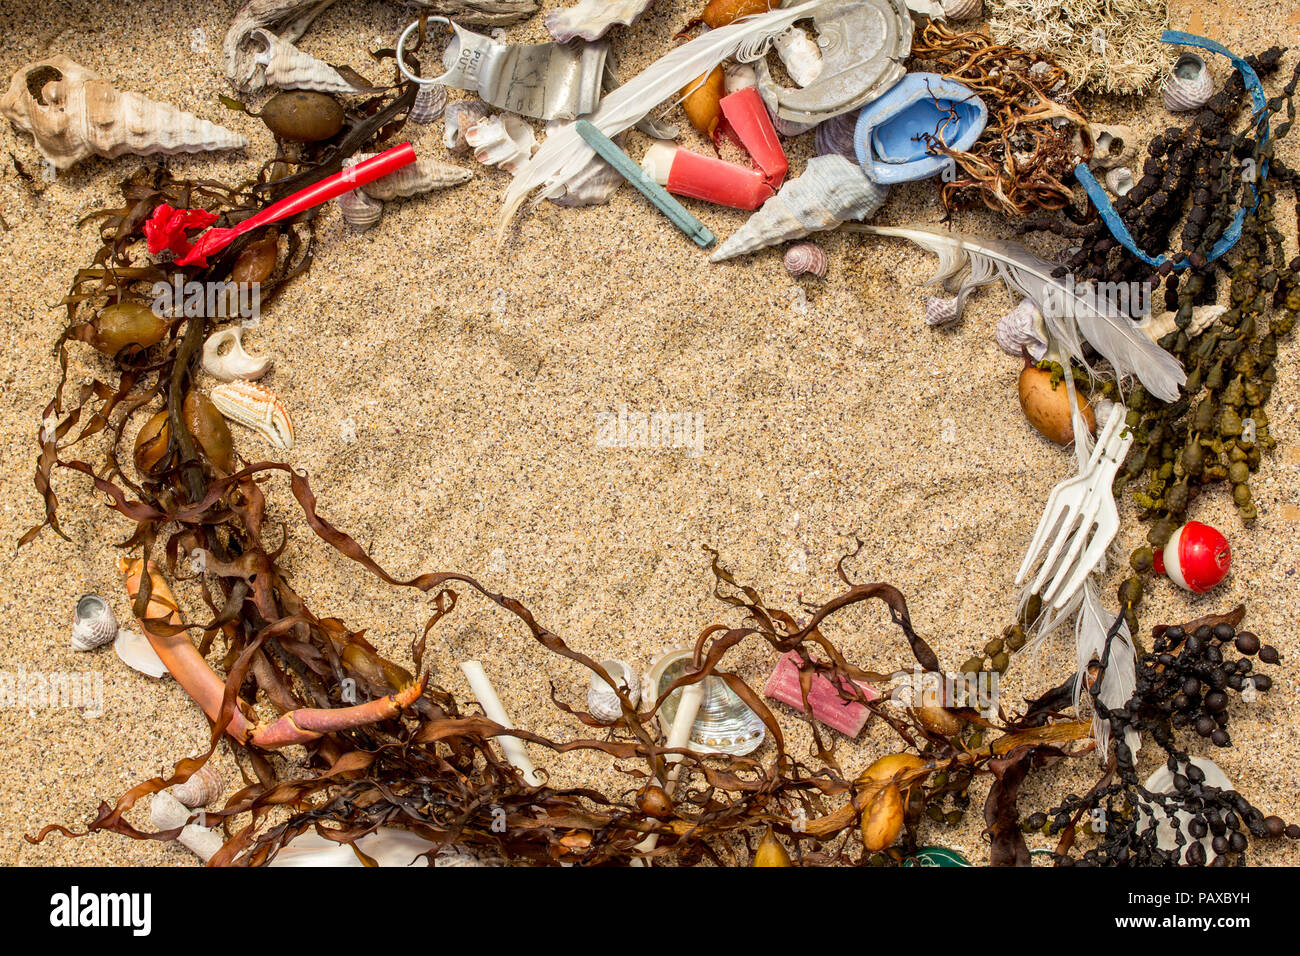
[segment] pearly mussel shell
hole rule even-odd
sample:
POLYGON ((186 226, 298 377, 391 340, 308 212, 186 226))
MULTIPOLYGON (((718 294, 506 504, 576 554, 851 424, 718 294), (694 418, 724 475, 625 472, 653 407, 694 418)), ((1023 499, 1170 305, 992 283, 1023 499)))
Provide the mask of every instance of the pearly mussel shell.
MULTIPOLYGON (((424 158, 363 185, 359 188, 372 199, 387 201, 416 195, 461 184, 473 178, 473 173, 465 168, 424 158)), ((345 168, 367 160, 378 154, 368 153, 358 153, 343 162, 345 168)))
POLYGON ((1213 77, 1205 60, 1197 54, 1188 52, 1179 56, 1173 68, 1165 78, 1162 93, 1165 107, 1172 112, 1183 112, 1200 109, 1214 94, 1213 77))
POLYGON ((467 127, 462 126, 465 140, 473 151, 476 161, 513 174, 529 160, 538 143, 532 127, 519 116, 506 113, 484 118, 467 127))
POLYGON ((1012 310, 1000 319, 995 330, 995 342, 1005 353, 1021 358, 1023 348, 1036 362, 1044 357, 1047 350, 1047 344, 1044 324, 1039 310, 1031 299, 1025 298, 1012 310))
POLYGON ((974 18, 981 14, 984 5, 983 0, 942 0, 941 6, 943 14, 946 19, 960 21, 974 18))
POLYGON ((256 431, 275 446, 287 450, 293 447, 294 431, 287 409, 278 397, 267 388, 245 381, 235 381, 216 386, 211 393, 211 399, 223 416, 232 421, 256 431))
POLYGON ((469 147, 464 135, 464 130, 490 114, 490 108, 480 100, 474 99, 455 100, 447 104, 443 112, 444 131, 443 136, 443 144, 452 154, 466 151, 469 147))
POLYGON ((833 228, 846 221, 867 219, 883 204, 888 190, 868 179, 857 164, 837 154, 811 158, 801 176, 786 182, 775 196, 767 200, 737 232, 720 245, 710 258, 711 262, 720 262, 786 241, 833 228))
POLYGON ((301 51, 291 43, 284 40, 267 30, 259 28, 252 31, 249 35, 263 45, 263 49, 252 58, 256 64, 263 67, 266 82, 278 88, 290 90, 297 89, 321 92, 351 94, 358 91, 356 86, 344 78, 338 71, 328 64, 301 51))
MULTIPOLYGON (((704 680, 704 694, 698 715, 691 729, 688 748, 703 753, 722 753, 738 756, 748 754, 760 746, 765 736, 765 726, 759 716, 732 691, 721 678, 711 675, 704 680)), ((667 652, 657 660, 643 681, 642 699, 648 702, 656 701, 673 682, 683 676, 691 665, 694 650, 687 648, 667 652)), ((666 736, 670 731, 681 694, 680 688, 668 696, 656 714, 663 732, 666 736)))
POLYGON ((14 74, 9 89, 0 102, 0 113, 21 130, 34 136, 37 151, 60 171, 91 155, 113 158, 128 153, 139 155, 174 154, 246 147, 246 137, 165 103, 161 103, 134 92, 120 92, 103 78, 61 54, 25 64, 14 74), (39 80, 50 77, 36 92, 28 88, 28 79, 39 80))
POLYGON ((335 201, 344 220, 357 232, 363 232, 375 226, 382 219, 383 209, 383 202, 373 198, 358 188, 339 195, 335 201))
POLYGON ((119 627, 117 620, 111 608, 103 598, 94 594, 86 594, 79 599, 75 607, 71 640, 72 647, 79 651, 90 651, 105 645, 116 638, 119 627))
POLYGON ((206 372, 221 381, 226 382, 237 380, 255 380, 266 374, 272 364, 271 356, 258 356, 248 353, 242 346, 243 325, 235 325, 216 331, 205 342, 202 350, 201 365, 206 372))
MULTIPOLYGON (((623 715, 620 699, 614 689, 593 671, 590 678, 590 684, 587 696, 588 710, 593 718, 605 724, 612 724, 618 721, 623 715)), ((619 689, 624 690, 632 706, 636 707, 640 699, 640 683, 634 670, 626 662, 615 659, 607 659, 599 662, 602 668, 618 683, 619 689)))
POLYGON ((1132 170, 1126 166, 1119 166, 1108 170, 1104 177, 1104 182, 1113 194, 1118 197, 1126 195, 1136 184, 1132 170))
POLYGON ((448 102, 448 92, 446 86, 436 83, 421 84, 407 118, 411 122, 422 125, 430 124, 443 115, 448 102))
POLYGON ((783 264, 790 276, 812 275, 818 278, 825 277, 828 267, 828 257, 824 250, 814 242, 797 242, 788 248, 783 257, 783 264))
POLYGON ((192 809, 209 805, 224 793, 225 785, 223 777, 210 760, 192 774, 185 782, 173 786, 167 789, 174 797, 187 807, 192 809))

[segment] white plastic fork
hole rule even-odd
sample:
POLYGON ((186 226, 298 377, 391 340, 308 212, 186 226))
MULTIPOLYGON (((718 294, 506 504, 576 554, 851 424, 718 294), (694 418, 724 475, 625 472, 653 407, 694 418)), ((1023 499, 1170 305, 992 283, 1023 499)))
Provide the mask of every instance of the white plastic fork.
POLYGON ((1029 593, 1038 593, 1044 603, 1059 611, 1075 597, 1089 575, 1101 561, 1118 530, 1118 516, 1111 488, 1116 472, 1122 464, 1134 438, 1124 424, 1125 408, 1116 403, 1102 430, 1086 466, 1078 475, 1062 482, 1053 489, 1015 581, 1018 586, 1026 580, 1040 555, 1047 552, 1029 593))

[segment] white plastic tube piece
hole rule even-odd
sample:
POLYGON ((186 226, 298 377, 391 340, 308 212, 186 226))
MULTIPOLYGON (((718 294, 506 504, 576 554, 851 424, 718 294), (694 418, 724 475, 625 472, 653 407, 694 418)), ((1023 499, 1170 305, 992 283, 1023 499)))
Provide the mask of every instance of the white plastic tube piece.
MULTIPOLYGON (((480 662, 473 660, 461 662, 460 666, 470 685, 472 691, 489 719, 507 728, 514 728, 514 723, 497 695, 480 662)), ((498 735, 497 740, 507 760, 519 771, 530 786, 541 786, 542 780, 537 774, 523 741, 516 737, 498 735)))
MULTIPOLYGON (((689 735, 703 701, 703 680, 682 689, 677 711, 665 745, 669 748, 684 748, 689 740, 689 735)), ((664 758, 668 764, 664 786, 665 792, 671 795, 675 788, 682 758, 681 754, 669 754, 664 758)), ((643 852, 652 850, 658 845, 659 833, 652 833, 637 845, 636 849, 643 852)), ((633 866, 647 866, 643 859, 638 858, 633 860, 633 866)))

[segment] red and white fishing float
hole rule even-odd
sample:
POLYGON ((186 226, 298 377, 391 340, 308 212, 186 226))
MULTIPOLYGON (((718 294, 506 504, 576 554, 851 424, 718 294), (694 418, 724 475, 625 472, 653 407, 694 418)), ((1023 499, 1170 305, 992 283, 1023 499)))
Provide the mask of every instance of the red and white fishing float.
POLYGON ((1191 521, 1176 529, 1164 549, 1155 551, 1153 565, 1157 573, 1165 574, 1180 587, 1195 593, 1203 593, 1217 586, 1228 574, 1231 564, 1231 549, 1228 541, 1216 528, 1200 522, 1191 521))

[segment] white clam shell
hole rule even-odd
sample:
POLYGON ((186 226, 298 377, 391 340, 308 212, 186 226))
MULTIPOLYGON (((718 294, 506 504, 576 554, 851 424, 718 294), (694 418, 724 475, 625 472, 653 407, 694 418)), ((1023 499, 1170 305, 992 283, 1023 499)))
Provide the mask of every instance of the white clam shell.
POLYGON ((1016 307, 1000 319, 995 329, 995 342, 1005 352, 1016 357, 1021 357, 1023 348, 1035 361, 1040 360, 1045 356, 1047 349, 1045 327, 1040 312, 1032 300, 1025 298, 1016 307))
MULTIPOLYGON (((587 696, 588 710, 592 716, 603 723, 613 724, 623 716, 621 702, 614 689, 593 671, 590 678, 590 684, 587 696)), ((626 662, 616 659, 609 659, 598 662, 626 693, 633 707, 640 702, 640 683, 634 670, 626 662)))
POLYGON ((1163 101, 1166 108, 1174 113, 1199 109, 1214 95, 1214 81, 1210 70, 1204 59, 1196 54, 1188 52, 1180 55, 1173 68, 1163 82, 1163 101))
POLYGON ((272 364, 271 356, 256 356, 249 353, 242 346, 243 326, 237 325, 218 330, 204 342, 201 361, 202 366, 207 373, 224 382, 239 380, 254 380, 266 374, 272 364))
MULTIPOLYGON (((425 158, 365 184, 359 188, 372 199, 386 201, 408 197, 461 184, 474 178, 471 170, 425 158)), ((374 157, 374 153, 358 153, 343 162, 345 168, 374 157)))
POLYGON ((448 100, 447 87, 437 83, 421 84, 408 116, 408 121, 425 126, 433 122, 444 113, 448 100))
POLYGON ((115 639, 119 628, 117 620, 111 608, 103 598, 93 594, 86 594, 79 599, 75 608, 71 640, 73 648, 80 651, 90 651, 105 645, 115 639))
POLYGON ((359 189, 353 189, 336 197, 335 201, 344 220, 357 232, 364 232, 377 225, 383 215, 383 203, 359 189))
MULTIPOLYGON (((687 747, 701 753, 723 753, 738 756, 747 754, 761 746, 766 730, 762 720, 718 677, 712 675, 705 679, 703 701, 690 733, 687 747)), ((642 697, 647 703, 655 701, 672 683, 683 675, 691 662, 694 651, 690 647, 668 651, 653 664, 643 681, 642 697)), ((679 688, 666 699, 657 712, 657 718, 664 735, 669 734, 681 693, 679 688)))
POLYGON ((1126 166, 1120 166, 1107 170, 1104 179, 1106 185, 1115 196, 1124 196, 1135 186, 1135 179, 1132 170, 1126 166))
POLYGON ((150 806, 150 819, 152 824, 160 830, 182 829, 176 840, 193 852, 206 864, 224 845, 224 838, 217 829, 186 822, 193 812, 166 790, 152 795, 150 806))
POLYGON ((824 250, 814 242, 799 242, 791 245, 786 251, 783 257, 783 264, 790 276, 795 277, 807 274, 820 278, 825 277, 828 267, 828 257, 824 250))
POLYGON ((133 669, 150 677, 157 678, 168 676, 168 670, 144 635, 131 631, 119 630, 114 641, 114 649, 119 659, 133 669))
POLYGON ((37 150, 58 170, 66 169, 90 155, 112 158, 128 153, 140 155, 191 153, 248 146, 246 137, 164 103, 155 101, 135 92, 119 92, 108 81, 65 56, 59 55, 19 67, 0 103, 0 114, 34 138, 37 150), (28 88, 28 75, 50 70, 53 77, 36 92, 28 88))
POLYGON ((719 262, 786 241, 833 228, 846 221, 867 219, 879 209, 887 194, 887 188, 876 184, 866 177, 859 166, 837 153, 811 158, 801 176, 790 180, 711 255, 710 261, 719 262))
POLYGON ((466 142, 474 152, 475 159, 482 164, 498 168, 513 174, 530 158, 537 145, 536 137, 531 126, 517 115, 506 113, 484 118, 463 130, 466 142))
MULTIPOLYGON (((1177 845, 1175 834, 1169 816, 1162 808, 1144 801, 1139 801, 1138 812, 1145 828, 1146 821, 1155 820, 1157 844, 1162 851, 1173 851, 1177 845)), ((1224 790, 1235 790, 1232 783, 1214 762, 1205 758, 1191 758, 1190 763, 1198 767, 1205 775, 1205 784, 1224 790)), ((1147 792, 1165 794, 1174 792, 1173 773, 1163 764, 1145 781, 1144 788, 1147 792)), ((1192 818, 1189 813, 1179 810, 1175 814, 1179 820, 1185 842, 1181 852, 1181 861, 1185 862, 1190 842, 1186 827, 1192 818)), ((1212 863, 1217 856, 1213 849, 1211 834, 1200 840, 1206 852, 1206 863, 1212 863)))
POLYGON ((464 130, 478 121, 488 116, 490 112, 489 106, 477 99, 465 99, 448 103, 443 112, 444 129, 443 140, 444 146, 453 153, 463 152, 468 149, 468 144, 465 140, 464 130))
POLYGON ((273 445, 286 450, 293 448, 294 429, 286 407, 276 395, 268 389, 245 381, 235 381, 216 386, 211 393, 211 400, 223 416, 260 434, 273 445))
POLYGON ((263 67, 266 83, 281 89, 297 89, 331 93, 355 93, 358 89, 330 65, 301 51, 291 43, 260 27, 250 32, 250 36, 265 47, 252 58, 256 64, 263 67))
POLYGON ((209 760, 184 782, 168 788, 170 793, 188 808, 195 808, 209 805, 224 793, 225 784, 222 776, 209 760))

